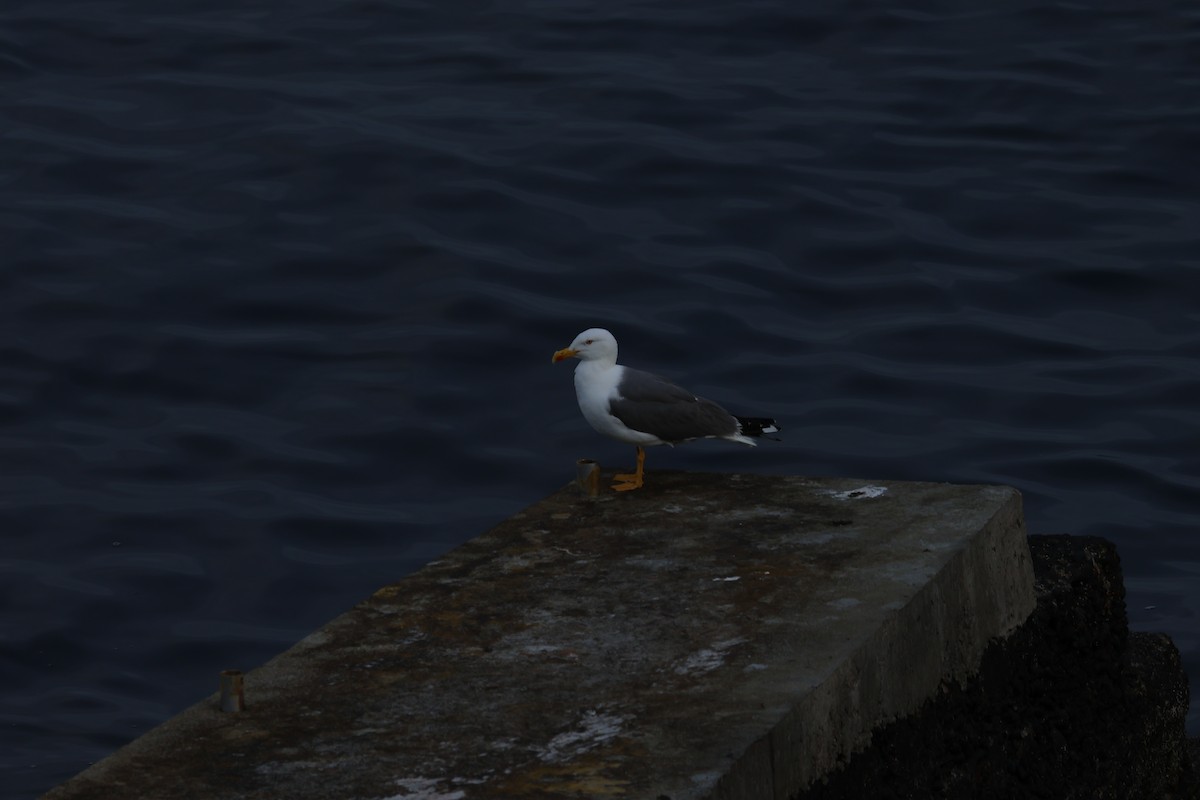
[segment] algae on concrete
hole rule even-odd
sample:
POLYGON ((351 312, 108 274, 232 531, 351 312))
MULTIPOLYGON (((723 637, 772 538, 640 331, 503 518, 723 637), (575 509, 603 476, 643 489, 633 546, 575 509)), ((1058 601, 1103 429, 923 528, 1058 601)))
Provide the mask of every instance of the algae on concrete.
POLYGON ((97 798, 330 798, 456 800, 515 797, 782 798, 801 790, 866 743, 873 727, 919 708, 946 681, 964 681, 975 671, 987 642, 1012 632, 1034 609, 1033 582, 1019 494, 1007 487, 657 472, 644 490, 587 500, 569 486, 371 597, 246 677, 246 712, 222 715, 213 697, 197 704, 46 795, 46 800, 97 798))

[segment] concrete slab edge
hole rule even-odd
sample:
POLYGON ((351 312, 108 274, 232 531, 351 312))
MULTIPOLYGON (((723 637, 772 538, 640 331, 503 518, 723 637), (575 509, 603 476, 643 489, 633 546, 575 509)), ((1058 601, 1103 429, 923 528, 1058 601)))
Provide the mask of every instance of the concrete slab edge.
POLYGON ((788 800, 870 743, 873 729, 899 717, 913 713, 947 681, 964 682, 978 670, 983 652, 997 631, 1006 637, 1031 615, 1037 602, 1020 494, 1014 489, 1010 498, 966 545, 902 608, 880 630, 815 689, 763 739, 751 746, 714 788, 713 800, 788 800))

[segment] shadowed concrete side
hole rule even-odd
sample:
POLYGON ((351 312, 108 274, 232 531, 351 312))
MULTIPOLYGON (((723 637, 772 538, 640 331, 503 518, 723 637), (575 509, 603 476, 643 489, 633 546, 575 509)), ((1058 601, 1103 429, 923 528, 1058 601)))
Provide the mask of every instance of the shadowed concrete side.
POLYGON ((1177 649, 1166 635, 1129 632, 1119 557, 1113 544, 1090 536, 1029 536, 1038 600, 1036 611, 1010 636, 993 642, 985 651, 979 673, 964 684, 946 686, 914 713, 876 730, 869 746, 836 771, 791 800, 859 800, 863 798, 938 798, 942 800, 1002 800, 1045 797, 1060 800, 1200 800, 1200 788, 1191 769, 1185 725, 1189 702, 1187 678, 1177 649))
POLYGON ((451 798, 562 797, 777 798, 795 794, 864 744, 876 726, 917 709, 945 681, 963 681, 973 674, 988 642, 1015 629, 1034 608, 1033 578, 1018 493, 1004 487, 655 472, 645 490, 587 500, 566 488, 370 598, 245 678, 246 712, 222 715, 213 697, 182 713, 45 796, 49 800, 128 797, 315 798, 451 798))

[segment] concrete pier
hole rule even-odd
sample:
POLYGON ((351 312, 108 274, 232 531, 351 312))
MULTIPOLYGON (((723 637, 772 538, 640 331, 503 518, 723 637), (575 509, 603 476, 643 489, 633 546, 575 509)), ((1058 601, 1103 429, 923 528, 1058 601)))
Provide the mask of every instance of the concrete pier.
POLYGON ((588 499, 569 486, 375 595, 244 678, 245 711, 223 714, 214 694, 46 795, 47 800, 137 798, 331 798, 453 800, 476 798, 785 798, 805 788, 867 743, 873 728, 915 710, 944 684, 972 676, 989 641, 1011 633, 1034 609, 1033 577, 1019 494, 1006 487, 653 472, 643 490, 588 499))

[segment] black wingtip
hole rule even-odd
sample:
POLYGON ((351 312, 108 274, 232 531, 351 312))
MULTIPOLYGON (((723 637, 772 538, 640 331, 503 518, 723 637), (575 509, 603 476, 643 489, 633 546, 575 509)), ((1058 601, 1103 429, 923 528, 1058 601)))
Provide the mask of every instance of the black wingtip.
MULTIPOLYGON (((741 433, 746 436, 755 437, 781 432, 782 429, 774 419, 766 418, 740 417, 735 417, 741 426, 741 433)), ((767 438, 775 438, 768 436, 767 438)))

